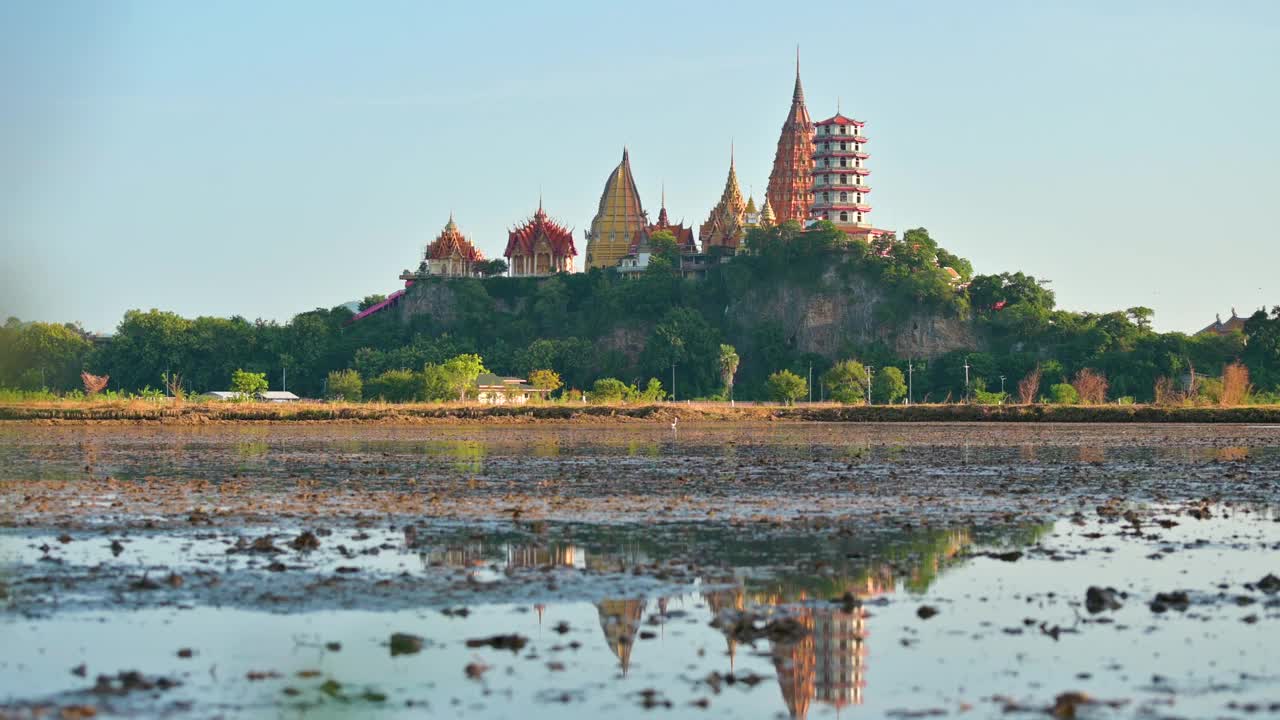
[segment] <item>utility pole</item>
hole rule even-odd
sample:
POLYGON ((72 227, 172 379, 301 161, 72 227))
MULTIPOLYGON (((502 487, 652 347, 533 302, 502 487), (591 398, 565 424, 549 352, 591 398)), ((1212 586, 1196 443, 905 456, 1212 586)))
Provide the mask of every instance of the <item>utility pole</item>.
POLYGON ((908 373, 908 381, 909 387, 908 400, 907 404, 909 405, 913 403, 913 361, 909 358, 908 373))
POLYGON ((967 356, 966 357, 964 365, 965 377, 965 396, 967 400, 969 393, 969 373, 970 367, 967 356))
POLYGON ((871 406, 871 378, 872 366, 865 366, 866 376, 866 390, 867 404, 871 406))
POLYGON ((1005 391, 1005 382, 1006 378, 1005 374, 1000 376, 1001 386, 1001 393, 1003 394, 1005 391))
POLYGON ((676 401, 675 369, 676 364, 672 362, 672 374, 671 391, 671 395, 672 403, 676 401))
POLYGON ((812 382, 813 374, 812 361, 809 365, 808 382, 808 400, 811 405, 812 402, 812 382))
POLYGON ((282 391, 287 391, 287 366, 282 366, 282 391))

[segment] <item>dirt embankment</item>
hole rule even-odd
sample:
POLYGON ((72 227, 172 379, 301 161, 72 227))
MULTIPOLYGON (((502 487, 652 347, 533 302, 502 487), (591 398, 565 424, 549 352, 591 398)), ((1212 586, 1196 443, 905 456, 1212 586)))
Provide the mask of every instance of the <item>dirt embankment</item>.
POLYGON ((410 404, 362 404, 304 403, 289 404, 191 403, 179 406, 139 402, 121 403, 64 403, 0 404, 0 421, 67 423, 139 423, 182 424, 284 422, 331 423, 429 423, 433 422, 528 423, 541 421, 590 423, 665 420, 706 423, 797 421, 818 422, 1032 422, 1105 423, 1280 423, 1280 406, 1212 407, 1168 407, 1145 405, 1069 406, 1032 405, 989 406, 963 405, 864 406, 806 405, 789 407, 754 405, 730 406, 722 403, 623 405, 544 404, 517 406, 410 404))

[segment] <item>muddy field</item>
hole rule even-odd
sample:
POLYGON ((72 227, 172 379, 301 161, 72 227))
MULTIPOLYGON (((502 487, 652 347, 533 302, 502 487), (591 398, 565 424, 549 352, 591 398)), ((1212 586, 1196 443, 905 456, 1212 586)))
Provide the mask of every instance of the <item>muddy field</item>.
POLYGON ((589 718, 656 714, 677 717, 1280 717, 1280 427, 1256 425, 677 423, 655 421, 508 424, 0 425, 0 717, 492 717, 589 718))

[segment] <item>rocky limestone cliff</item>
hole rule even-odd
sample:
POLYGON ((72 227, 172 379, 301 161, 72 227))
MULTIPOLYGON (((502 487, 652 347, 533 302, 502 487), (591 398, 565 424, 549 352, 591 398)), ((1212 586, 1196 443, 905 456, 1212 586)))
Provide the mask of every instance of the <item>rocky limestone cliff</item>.
MULTIPOLYGON (((928 308, 906 309, 891 306, 881 287, 859 274, 842 272, 834 265, 817 278, 778 280, 752 286, 750 290, 731 299, 722 318, 707 318, 712 325, 725 325, 726 340, 742 350, 750 350, 755 340, 754 331, 769 324, 782 330, 787 345, 801 353, 814 353, 837 361, 854 349, 882 342, 900 357, 930 358, 953 350, 978 348, 980 343, 971 319, 944 315, 928 308)), ((436 328, 453 329, 461 317, 475 312, 513 315, 529 311, 532 304, 530 296, 506 301, 489 297, 478 280, 447 281, 435 280, 418 283, 408 289, 399 307, 402 320, 424 315, 431 317, 436 328)), ((599 349, 619 353, 634 362, 642 351, 652 323, 622 321, 598 338, 590 338, 599 349)))
POLYGON ((735 339, 744 346, 751 344, 750 330, 771 322, 782 328, 788 345, 803 353, 813 353, 836 360, 854 346, 865 347, 880 341, 900 357, 930 358, 954 350, 976 348, 979 343, 973 322, 968 318, 942 316, 927 308, 904 309, 884 307, 888 301, 879 287, 863 276, 842 274, 834 266, 814 281, 802 283, 787 281, 753 288, 730 304, 726 312, 735 339))

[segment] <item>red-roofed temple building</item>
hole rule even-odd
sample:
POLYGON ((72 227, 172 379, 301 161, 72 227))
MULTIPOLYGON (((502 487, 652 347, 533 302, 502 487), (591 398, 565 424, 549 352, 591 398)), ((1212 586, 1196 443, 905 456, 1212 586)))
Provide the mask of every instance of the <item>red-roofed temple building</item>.
POLYGON ((483 255, 459 230, 451 214, 448 222, 438 237, 427 246, 420 270, 431 276, 456 277, 473 277, 478 274, 475 265, 485 260, 483 255))
POLYGON ((561 272, 573 272, 577 252, 571 231, 550 219, 543 209, 540 201, 538 210, 530 220, 509 232, 508 244, 503 254, 507 259, 511 276, 517 277, 546 276, 561 272))

